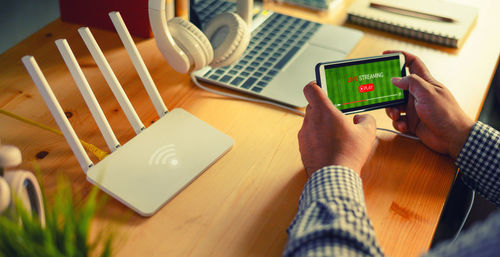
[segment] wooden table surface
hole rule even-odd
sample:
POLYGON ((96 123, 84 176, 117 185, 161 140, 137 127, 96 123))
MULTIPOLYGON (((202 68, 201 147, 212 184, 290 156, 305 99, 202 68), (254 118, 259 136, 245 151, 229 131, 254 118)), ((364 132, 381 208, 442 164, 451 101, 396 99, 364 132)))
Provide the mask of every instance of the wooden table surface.
MULTIPOLYGON (((135 38, 136 43, 168 108, 181 107, 235 139, 235 145, 231 150, 151 218, 143 218, 111 197, 94 221, 94 232, 102 228, 116 233, 115 252, 117 256, 280 256, 287 239, 286 229, 295 215, 298 199, 306 179, 298 150, 297 133, 302 123, 302 117, 276 108, 222 97, 198 89, 190 81, 188 75, 176 73, 164 60, 157 49, 154 40, 135 38)), ((455 174, 455 166, 450 158, 432 152, 418 142, 379 131, 370 159, 362 171, 368 212, 385 253, 390 256, 416 256, 428 249, 441 212, 455 174)), ((79 26, 56 20, 9 50, 0 55, 0 108, 53 127, 57 126, 44 102, 20 61, 21 57, 29 54, 35 57, 80 138, 106 150, 106 145, 79 92, 53 42, 60 38, 66 38, 74 52, 119 141, 123 144, 135 135, 77 32, 79 26)), ((346 16, 342 8, 335 14, 313 12, 280 4, 267 4, 269 9, 327 23, 342 25, 362 30, 366 34, 348 58, 377 55, 387 49, 399 49, 411 52, 421 57, 436 78, 449 87, 466 113, 473 118, 477 117, 498 61, 500 40, 497 30, 500 23, 497 13, 500 9, 498 1, 484 0, 474 2, 481 10, 474 30, 460 49, 450 49, 344 23, 346 16)), ((64 138, 4 116, 0 116, 0 137, 3 143, 14 144, 21 148, 24 160, 22 168, 31 169, 34 160, 42 167, 45 190, 49 197, 53 196, 58 173, 69 177, 75 191, 86 195, 91 188, 64 138)), ((157 115, 116 33, 97 29, 91 30, 145 126, 158 119, 157 115)), ((371 111, 379 127, 392 128, 383 110, 371 111)))

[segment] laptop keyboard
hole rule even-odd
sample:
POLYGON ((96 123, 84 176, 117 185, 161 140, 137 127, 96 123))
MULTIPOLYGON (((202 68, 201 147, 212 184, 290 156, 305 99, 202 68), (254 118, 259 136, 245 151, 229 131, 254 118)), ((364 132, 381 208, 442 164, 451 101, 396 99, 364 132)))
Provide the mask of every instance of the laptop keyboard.
MULTIPOLYGON (((229 66, 211 69, 201 76, 202 80, 217 82, 224 85, 255 93, 259 93, 263 91, 268 84, 314 34, 319 28, 321 24, 277 13, 273 13, 270 17, 265 20, 258 28, 253 31, 249 46, 239 61, 229 66)), ((223 6, 229 10, 235 9, 235 3, 223 2, 223 6)), ((212 17, 216 13, 205 13, 210 16, 203 16, 203 13, 198 13, 202 21, 206 21, 208 17, 212 17)), ((221 9, 211 7, 204 10, 216 10, 219 14, 221 9)), ((198 5, 195 10, 202 7, 198 5)))

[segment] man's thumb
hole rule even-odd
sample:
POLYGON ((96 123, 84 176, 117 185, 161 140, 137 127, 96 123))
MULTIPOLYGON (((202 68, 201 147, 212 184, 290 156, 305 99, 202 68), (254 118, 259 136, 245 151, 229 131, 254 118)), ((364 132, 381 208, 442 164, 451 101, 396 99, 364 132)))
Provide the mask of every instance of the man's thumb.
POLYGON ((392 78, 392 83, 397 87, 404 90, 408 90, 417 100, 423 97, 426 97, 430 91, 432 87, 429 83, 424 80, 417 75, 413 74, 410 75, 402 78, 396 77, 392 78))

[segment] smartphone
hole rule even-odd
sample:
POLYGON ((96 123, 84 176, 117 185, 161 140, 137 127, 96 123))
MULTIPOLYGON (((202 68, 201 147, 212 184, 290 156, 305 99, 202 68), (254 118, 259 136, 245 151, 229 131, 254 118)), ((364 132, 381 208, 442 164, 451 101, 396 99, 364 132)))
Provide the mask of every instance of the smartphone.
POLYGON ((331 101, 338 109, 347 114, 388 107, 407 103, 408 99, 408 91, 399 89, 391 83, 391 77, 402 77, 406 76, 405 59, 403 54, 399 53, 394 53, 378 56, 321 63, 316 64, 315 70, 317 83, 326 93, 331 101))

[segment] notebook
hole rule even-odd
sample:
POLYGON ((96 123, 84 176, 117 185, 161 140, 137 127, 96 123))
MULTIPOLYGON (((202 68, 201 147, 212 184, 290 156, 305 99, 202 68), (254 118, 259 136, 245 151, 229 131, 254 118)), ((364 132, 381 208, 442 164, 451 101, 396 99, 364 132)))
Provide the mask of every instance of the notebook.
MULTIPOLYGON (((317 23, 281 14, 258 8, 252 22, 252 36, 248 47, 240 60, 226 67, 214 68, 206 67, 193 73, 199 80, 291 106, 304 107, 307 103, 302 90, 307 83, 315 79, 314 66, 319 62, 338 60, 345 58, 359 41, 363 35, 360 31, 348 28, 317 23)), ((217 13, 236 10, 236 3, 218 0, 197 1, 193 7, 196 15, 203 24, 217 13)))
POLYGON ((457 48, 461 45, 472 29, 478 16, 478 10, 472 7, 443 1, 423 0, 416 1, 412 0, 401 0, 397 1, 383 0, 357 0, 347 10, 349 22, 360 25, 390 32, 413 38, 438 44, 457 48), (449 18, 455 22, 439 21, 408 16, 371 7, 370 3, 381 4, 403 9, 407 9, 423 13, 449 18))

